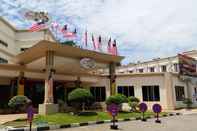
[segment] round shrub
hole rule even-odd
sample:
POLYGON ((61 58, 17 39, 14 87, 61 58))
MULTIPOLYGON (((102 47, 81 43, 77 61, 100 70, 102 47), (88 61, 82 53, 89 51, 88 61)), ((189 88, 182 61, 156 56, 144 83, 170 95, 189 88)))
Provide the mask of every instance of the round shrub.
POLYGON ((186 103, 187 109, 190 109, 193 103, 191 99, 189 98, 185 98, 183 102, 185 105, 186 103))
POLYGON ((117 95, 110 96, 107 98, 106 103, 108 105, 113 104, 111 103, 119 105, 123 103, 127 102, 127 97, 125 95, 121 94, 115 94, 117 95))
POLYGON ((29 99, 25 96, 17 95, 19 96, 15 96, 9 100, 8 105, 10 107, 16 111, 24 111, 23 108, 32 100, 29 99))
POLYGON ((68 94, 68 100, 71 105, 77 109, 81 110, 82 108, 84 111, 85 107, 85 106, 90 105, 94 102, 93 97, 93 96, 89 90, 88 89, 78 88, 74 90, 68 94))
POLYGON ((133 96, 129 96, 131 97, 128 97, 128 101, 131 102, 135 102, 139 103, 141 101, 139 99, 133 96))
POLYGON ((137 110, 137 108, 139 104, 140 100, 137 98, 133 96, 129 96, 131 97, 128 97, 128 104, 131 108, 131 111, 136 112, 137 110))

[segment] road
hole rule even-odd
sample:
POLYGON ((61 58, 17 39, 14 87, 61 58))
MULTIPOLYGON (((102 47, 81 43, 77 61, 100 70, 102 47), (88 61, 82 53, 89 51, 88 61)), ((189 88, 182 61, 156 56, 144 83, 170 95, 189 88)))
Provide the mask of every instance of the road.
MULTIPOLYGON (((154 122, 154 119, 150 119, 146 122, 136 121, 122 122, 118 123, 120 131, 197 131, 197 114, 192 114, 188 115, 174 116, 163 118, 161 118, 162 123, 160 124, 154 122)), ((107 124, 93 125, 87 126, 70 128, 66 129, 54 130, 57 131, 113 131, 109 129, 110 124, 109 123, 107 124)))

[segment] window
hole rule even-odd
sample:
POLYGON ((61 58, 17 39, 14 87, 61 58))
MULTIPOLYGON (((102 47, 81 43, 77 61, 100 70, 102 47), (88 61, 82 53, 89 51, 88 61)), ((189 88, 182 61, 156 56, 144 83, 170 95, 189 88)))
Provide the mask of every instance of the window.
POLYGON ((133 73, 133 70, 129 70, 129 73, 133 73))
POLYGON ((0 63, 8 63, 8 60, 4 59, 0 57, 0 63))
POLYGON ((185 97, 184 88, 184 86, 175 86, 176 102, 177 101, 183 101, 185 97))
POLYGON ((155 72, 155 68, 154 67, 150 67, 150 72, 155 72))
POLYGON ((101 102, 105 101, 106 97, 106 92, 105 87, 90 87, 90 91, 92 94, 96 102, 101 102))
POLYGON ((143 69, 139 69, 139 72, 142 73, 143 73, 143 69))
POLYGON ((143 101, 160 101, 160 95, 159 86, 155 85, 153 86, 142 86, 143 101))
POLYGON ((134 87, 132 86, 118 86, 118 93, 122 94, 128 97, 130 96, 134 96, 134 87))
POLYGON ((161 67, 161 71, 164 72, 168 71, 167 70, 166 65, 162 65, 161 67))
POLYGON ((29 48, 21 48, 21 51, 24 51, 28 49, 29 48))
POLYGON ((179 68, 178 63, 174 63, 173 66, 174 64, 174 71, 177 72, 178 72, 178 66, 179 68))
POLYGON ((0 45, 2 45, 6 47, 8 47, 8 44, 5 42, 1 40, 0 41, 0 45))

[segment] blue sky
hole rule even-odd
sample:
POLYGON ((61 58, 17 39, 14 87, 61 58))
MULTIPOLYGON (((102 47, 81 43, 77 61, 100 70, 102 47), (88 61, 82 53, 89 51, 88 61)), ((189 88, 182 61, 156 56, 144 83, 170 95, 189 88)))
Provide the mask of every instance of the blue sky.
POLYGON ((12 24, 18 28, 28 28, 32 23, 23 17, 24 12, 28 10, 39 11, 47 11, 54 21, 56 21, 63 25, 64 23, 68 23, 71 28, 77 27, 80 36, 77 41, 81 40, 81 36, 86 28, 89 33, 93 33, 96 35, 101 35, 104 39, 104 45, 110 37, 117 39, 117 42, 120 55, 126 56, 126 59, 122 62, 125 64, 131 62, 142 61, 149 60, 153 58, 170 56, 171 55, 175 55, 180 52, 196 49, 197 47, 197 0, 0 0, 0 15, 9 20, 12 24))

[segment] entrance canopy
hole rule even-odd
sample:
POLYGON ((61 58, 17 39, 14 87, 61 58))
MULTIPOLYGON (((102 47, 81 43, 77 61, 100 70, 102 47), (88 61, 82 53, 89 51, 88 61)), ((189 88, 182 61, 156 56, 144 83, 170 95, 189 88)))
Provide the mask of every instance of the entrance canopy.
POLYGON ((120 56, 116 56, 97 52, 74 47, 68 45, 64 45, 57 43, 49 41, 43 40, 38 43, 34 46, 30 48, 22 53, 18 55, 13 58, 14 63, 19 64, 24 66, 28 69, 31 69, 40 72, 44 70, 46 66, 46 57, 47 51, 53 51, 54 53, 54 70, 55 68, 57 74, 63 74, 70 75, 68 74, 77 75, 90 74, 97 69, 109 67, 109 64, 114 63, 120 63, 120 62, 124 57, 120 56), (80 61, 84 58, 89 58, 93 60, 94 60, 95 67, 94 68, 86 69, 82 68, 80 61))

